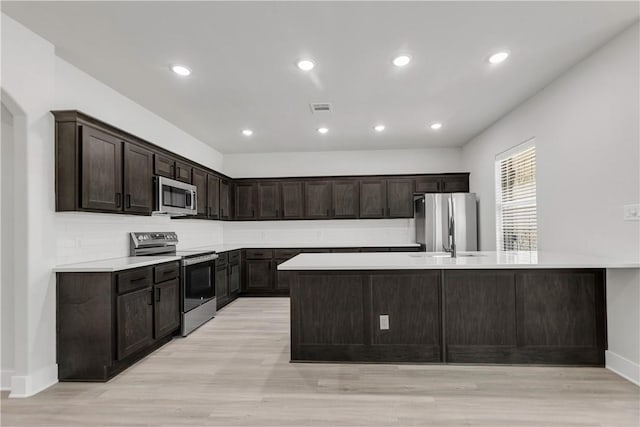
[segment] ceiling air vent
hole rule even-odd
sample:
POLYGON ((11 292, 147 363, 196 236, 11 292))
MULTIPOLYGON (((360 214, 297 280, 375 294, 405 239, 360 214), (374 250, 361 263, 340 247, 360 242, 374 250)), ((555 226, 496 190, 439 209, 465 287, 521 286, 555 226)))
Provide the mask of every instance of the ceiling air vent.
POLYGON ((314 114, 316 113, 331 112, 332 110, 332 105, 329 103, 312 103, 310 104, 311 110, 314 114))

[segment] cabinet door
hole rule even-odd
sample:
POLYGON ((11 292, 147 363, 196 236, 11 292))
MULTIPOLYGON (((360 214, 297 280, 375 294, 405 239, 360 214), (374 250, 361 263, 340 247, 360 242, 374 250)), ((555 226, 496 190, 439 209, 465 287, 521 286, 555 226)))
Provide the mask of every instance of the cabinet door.
POLYGON ((371 276, 372 341, 372 345, 388 345, 419 346, 426 357, 431 357, 433 362, 440 362, 441 325, 440 302, 440 271, 425 271, 414 273, 396 272, 389 274, 376 274, 371 276), (388 329, 382 329, 380 323, 380 315, 387 315, 389 322, 388 329))
POLYGON ((228 278, 227 265, 221 267, 217 267, 215 273, 215 285, 216 291, 217 307, 222 307, 227 301, 229 296, 228 283, 228 278))
POLYGON ((82 208, 106 211, 122 211, 122 140, 98 130, 83 125, 81 150, 82 162, 81 203, 82 208))
POLYGON ((197 216, 201 217, 205 217, 207 214, 207 173, 199 169, 193 168, 192 173, 192 183, 196 188, 197 194, 196 198, 197 212, 197 216))
POLYGON ((414 182, 412 179, 389 179, 387 182, 387 217, 392 218, 409 218, 413 217, 413 212, 414 208, 413 204, 414 182))
POLYGON ((335 181, 332 183, 333 187, 332 192, 332 200, 333 204, 332 217, 337 218, 358 218, 359 198, 359 185, 358 181, 352 180, 345 180, 343 181, 335 181))
POLYGON ((192 182, 192 167, 184 162, 176 161, 175 164, 175 178, 176 180, 191 184, 192 182))
POLYGON ((442 177, 441 184, 441 192, 469 192, 469 176, 466 174, 457 174, 455 175, 447 175, 442 177))
POLYGON ((127 142, 124 146, 124 196, 125 194, 124 209, 125 212, 130 212, 150 214, 153 209, 153 153, 150 151, 136 145, 127 142))
POLYGON ((229 264, 228 271, 228 279, 229 293, 231 297, 238 294, 240 290, 241 267, 240 263, 229 264))
POLYGON ((255 219, 256 217, 256 203, 257 205, 256 195, 257 183, 249 183, 243 182, 241 183, 237 183, 235 187, 235 218, 240 220, 255 219))
POLYGON ((220 215, 219 214, 220 219, 226 220, 231 219, 232 215, 231 210, 232 203, 231 202, 231 195, 230 184, 228 181, 220 180, 220 197, 219 201, 220 215))
POLYGON ((282 204, 282 213, 281 217, 284 219, 298 219, 303 218, 304 214, 303 209, 303 182, 284 182, 281 184, 282 204))
POLYGON ((280 205, 281 201, 280 192, 280 186, 278 182, 260 182, 258 185, 258 219, 278 219, 280 216, 280 205))
POLYGON ((158 284, 154 286, 154 294, 155 300, 154 307, 155 329, 155 338, 158 339, 170 334, 179 328, 180 324, 180 289, 179 278, 174 279, 158 284))
POLYGON ((213 219, 218 219, 220 216, 220 179, 216 176, 207 174, 207 217, 213 219))
POLYGON ((446 350, 448 361, 455 363, 461 363, 473 361, 496 363, 508 361, 511 353, 516 346, 516 292, 513 272, 509 271, 445 271, 445 291, 446 337, 447 345, 446 350))
POLYGON ((117 353, 118 359, 122 359, 132 354, 149 346, 153 341, 153 307, 152 288, 149 287, 126 294, 117 297, 117 353))
POLYGON ((271 291, 272 289, 273 276, 272 261, 270 260, 246 260, 246 287, 247 291, 271 291))
POLYGON ((155 175, 157 175, 173 179, 175 176, 175 161, 173 158, 159 154, 154 154, 154 171, 155 175))
POLYGON ((519 344, 523 346, 566 348, 578 348, 589 349, 603 347, 604 321, 602 302, 604 293, 603 288, 597 279, 597 273, 576 273, 568 271, 543 271, 534 271, 516 274, 517 334, 519 344))
POLYGON ((331 182, 327 181, 309 181, 305 183, 305 218, 330 218, 332 213, 332 199, 331 182))
POLYGON ((364 180, 360 182, 360 218, 384 218, 386 213, 386 201, 387 197, 386 192, 386 181, 381 179, 377 179, 373 180, 364 180))
POLYGON ((416 179, 416 186, 415 191, 425 193, 434 193, 441 192, 441 176, 422 176, 417 178, 416 179))

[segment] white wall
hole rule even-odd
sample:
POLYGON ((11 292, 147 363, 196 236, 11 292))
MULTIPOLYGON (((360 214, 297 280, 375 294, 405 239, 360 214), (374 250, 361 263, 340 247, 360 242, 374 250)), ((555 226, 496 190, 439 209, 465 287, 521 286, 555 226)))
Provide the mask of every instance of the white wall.
POLYGON ((394 174, 464 172, 462 161, 462 152, 460 148, 435 148, 419 150, 391 150, 304 152, 286 153, 236 154, 227 154, 224 158, 224 170, 226 174, 235 178, 298 176, 338 175, 394 174))
POLYGON ((217 170, 222 170, 222 155, 218 152, 81 71, 55 56, 54 46, 2 13, 2 92, 20 107, 24 115, 16 129, 15 159, 16 173, 14 203, 22 214, 15 218, 14 231, 22 237, 13 244, 16 257, 14 297, 14 342, 13 349, 15 374, 11 379, 11 396, 29 396, 58 380, 55 360, 55 279, 51 269, 57 264, 128 255, 127 232, 138 230, 173 230, 179 233, 185 245, 197 246, 222 243, 222 225, 218 221, 172 220, 161 217, 143 217, 55 212, 54 175, 54 122, 50 109, 78 109, 159 145, 217 170))
POLYGON ((358 246, 367 244, 371 245, 390 246, 414 242, 413 220, 407 219, 389 219, 385 220, 318 220, 241 222, 229 222, 224 225, 224 243, 255 244, 263 244, 305 246, 358 246))
MULTIPOLYGON (((623 204, 640 203, 639 60, 639 25, 636 24, 571 69, 543 90, 495 123, 463 147, 464 167, 471 172, 470 187, 479 196, 480 240, 482 250, 493 250, 495 246, 495 211, 494 162, 496 154, 535 136, 537 149, 537 191, 539 250, 568 251, 635 261, 640 260, 640 222, 623 222, 623 204)), ((633 362, 635 371, 627 375, 640 382, 640 337, 638 288, 640 284, 639 270, 609 274, 607 286, 611 295, 625 295, 629 297, 608 299, 610 345, 607 360, 609 366, 610 352, 633 362)))
POLYGON ((0 319, 1 330, 0 355, 0 389, 9 389, 10 381, 14 371, 14 364, 13 343, 14 339, 13 320, 14 315, 13 268, 14 263, 13 250, 13 241, 14 237, 13 228, 14 223, 13 206, 13 160, 14 156, 13 149, 13 117, 10 111, 2 103, 1 108, 1 139, 0 156, 1 160, 0 187, 1 195, 0 229, 1 243, 0 252, 1 256, 0 295, 1 308, 0 319))

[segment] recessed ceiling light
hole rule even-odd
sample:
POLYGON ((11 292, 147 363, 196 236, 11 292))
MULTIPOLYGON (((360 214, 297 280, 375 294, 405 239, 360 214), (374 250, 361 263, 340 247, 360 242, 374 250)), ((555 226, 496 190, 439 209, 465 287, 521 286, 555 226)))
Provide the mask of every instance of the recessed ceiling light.
POLYGON ((244 129, 243 131, 242 129, 242 134, 248 137, 249 135, 250 137, 253 133, 253 131, 249 129, 244 129))
POLYGON ((411 60, 411 57, 406 55, 402 55, 397 57, 393 60, 393 64, 398 67, 403 67, 409 64, 411 60))
POLYGON ((431 124, 430 127, 433 130, 438 130, 442 128, 442 123, 436 122, 431 124))
POLYGON ((329 130, 329 129, 325 127, 321 127, 316 130, 321 134, 326 134, 329 130))
POLYGON ((385 126, 381 124, 374 126, 374 130, 377 132, 381 132, 385 130, 385 126))
POLYGON ((188 76, 191 74, 191 70, 188 68, 182 65, 173 65, 170 67, 173 72, 181 76, 188 76))
POLYGON ((505 51, 501 52, 499 52, 492 55, 488 58, 489 63, 493 64, 497 64, 501 63, 507 59, 509 55, 509 53, 505 51))
POLYGON ((313 61, 309 60, 302 60, 297 63, 298 68, 304 71, 309 71, 313 69, 315 65, 313 61))

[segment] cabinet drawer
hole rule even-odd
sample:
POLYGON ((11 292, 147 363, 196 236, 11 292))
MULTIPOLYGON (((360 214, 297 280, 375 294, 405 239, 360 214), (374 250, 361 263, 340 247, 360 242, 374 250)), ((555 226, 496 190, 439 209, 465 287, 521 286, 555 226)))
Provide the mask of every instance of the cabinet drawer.
POLYGON ((271 249, 247 249, 246 251, 246 255, 247 259, 271 259, 273 256, 273 250, 271 249))
POLYGON ((336 249, 331 249, 331 252, 334 253, 355 253, 360 252, 360 249, 358 248, 334 248, 336 249))
POLYGON ((330 253, 331 251, 331 249, 327 248, 306 248, 301 250, 302 253, 330 253))
POLYGON ((241 256, 241 251, 239 250, 235 250, 237 251, 232 251, 228 253, 228 261, 231 265, 231 263, 236 263, 240 262, 241 256))
POLYGON ((146 268, 135 269, 122 272, 117 274, 117 292, 120 294, 132 291, 138 289, 151 286, 152 284, 152 279, 153 271, 152 267, 144 267, 146 268))
POLYGON ((223 253, 218 253, 218 258, 215 260, 216 268, 222 266, 226 266, 228 262, 228 253, 226 252, 221 252, 223 253))
POLYGON ((300 253, 300 249, 276 249, 274 252, 274 257, 277 259, 288 259, 293 257, 299 254, 300 253))
POLYGON ((422 192, 438 192, 442 191, 441 188, 441 177, 437 176, 432 177, 421 177, 417 179, 416 178, 415 191, 419 193, 422 192))
POLYGON ((180 271, 180 267, 179 262, 174 262, 170 263, 164 264, 154 267, 154 283, 158 283, 170 280, 179 277, 180 271))

